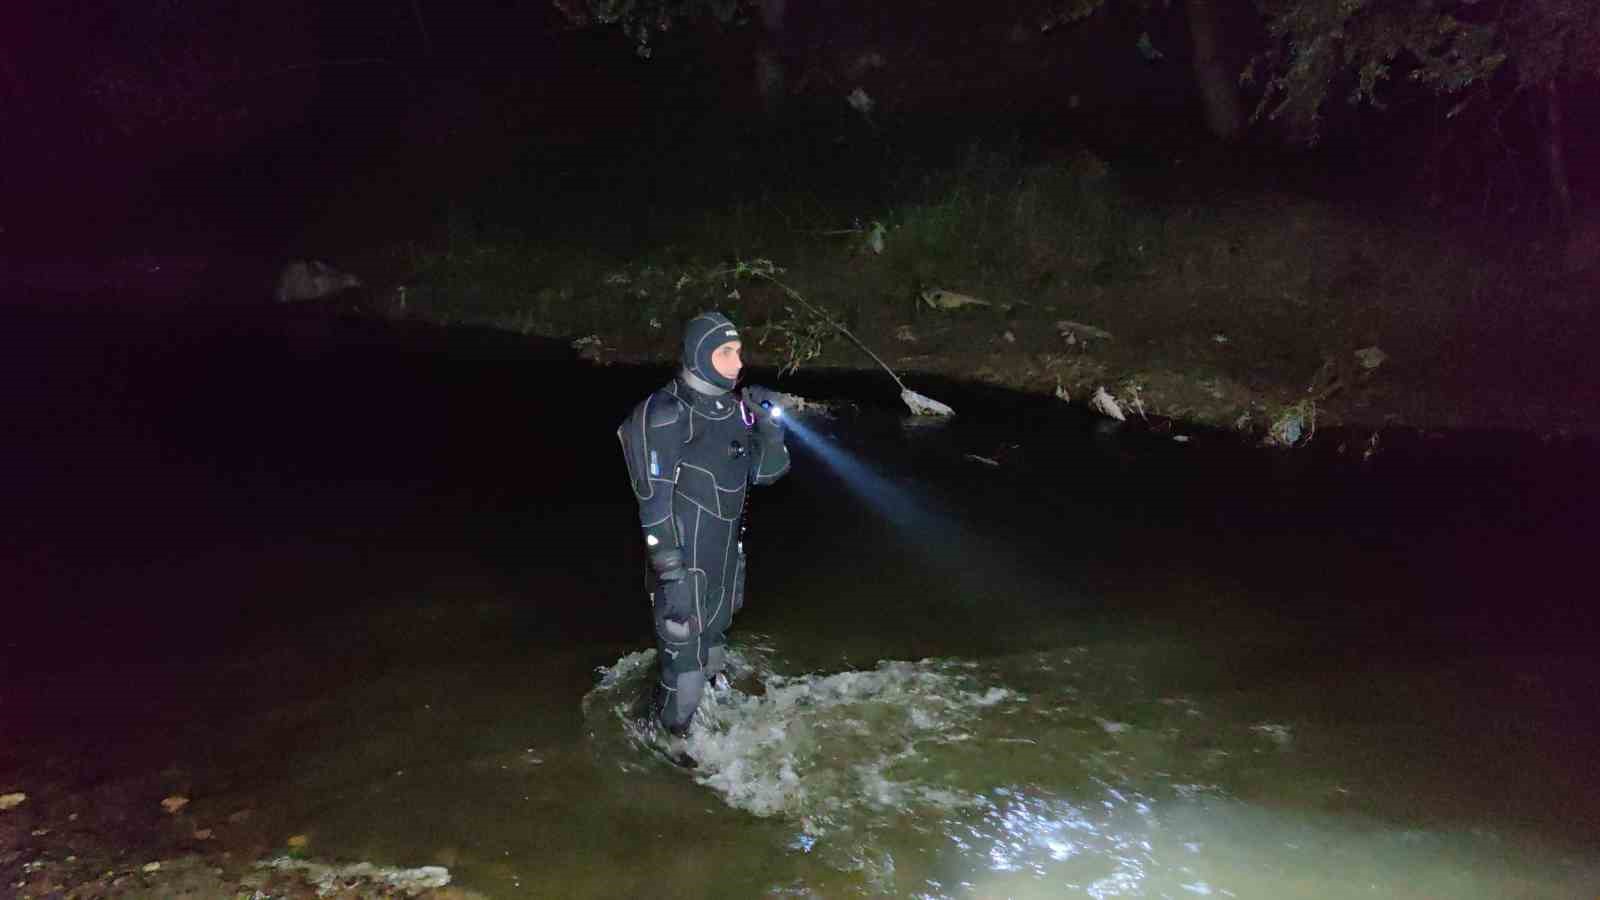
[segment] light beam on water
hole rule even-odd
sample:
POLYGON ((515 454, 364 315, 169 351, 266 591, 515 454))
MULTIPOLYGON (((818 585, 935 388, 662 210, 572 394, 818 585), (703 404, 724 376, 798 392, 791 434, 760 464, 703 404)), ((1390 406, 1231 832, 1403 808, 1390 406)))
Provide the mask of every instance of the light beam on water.
MULTIPOLYGON (((735 689, 707 698, 689 744, 700 765, 689 776, 735 811, 787 824, 787 851, 819 861, 830 874, 806 885, 821 897, 843 892, 925 897, 1196 896, 1438 897, 1573 896, 1600 877, 1600 865, 1488 830, 1402 828, 1358 811, 1360 789, 1336 762, 1302 748, 1310 722, 1259 720, 1247 706, 1190 695, 1149 696, 1135 670, 1084 646, 981 661, 950 658, 883 662, 869 670, 783 675, 776 651, 758 635, 734 646, 735 689)), ((650 756, 627 721, 632 700, 653 668, 652 651, 619 659, 583 704, 601 762, 648 767, 650 756)))
POLYGON ((873 466, 810 425, 799 414, 784 417, 788 432, 831 471, 851 493, 867 505, 872 512, 907 534, 915 534, 921 544, 947 544, 955 540, 958 530, 954 520, 931 509, 926 500, 881 474, 873 466))

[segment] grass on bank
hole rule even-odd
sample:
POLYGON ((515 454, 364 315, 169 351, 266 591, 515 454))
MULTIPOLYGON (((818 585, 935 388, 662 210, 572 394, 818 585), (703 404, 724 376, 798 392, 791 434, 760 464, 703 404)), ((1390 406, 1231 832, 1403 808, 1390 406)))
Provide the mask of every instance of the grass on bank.
POLYGON ((1033 295, 1080 281, 1108 284, 1136 275, 1159 234, 1159 217, 1130 205, 1103 162, 1086 153, 1058 165, 1020 168, 1007 160, 976 153, 963 169, 923 176, 904 201, 888 209, 829 209, 809 194, 769 195, 757 203, 740 203, 668 225, 640 258, 618 259, 530 231, 477 226, 469 210, 453 209, 441 241, 408 249, 412 288, 421 287, 430 314, 455 321, 528 320, 560 333, 636 325, 664 315, 669 318, 707 300, 739 303, 702 282, 737 259, 776 258, 794 273, 822 279, 833 301, 854 310, 906 303, 922 285, 951 285, 970 293, 1033 295), (867 240, 875 226, 882 237, 882 255, 871 252, 867 240))

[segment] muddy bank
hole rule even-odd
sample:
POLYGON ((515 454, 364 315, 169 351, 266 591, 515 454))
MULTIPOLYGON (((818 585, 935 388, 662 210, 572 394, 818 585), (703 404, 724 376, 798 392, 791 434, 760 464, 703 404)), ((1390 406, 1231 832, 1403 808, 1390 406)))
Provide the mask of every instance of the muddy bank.
MULTIPOLYGON (((1600 434, 1600 379, 1583 361, 1600 340, 1600 317, 1587 297, 1594 284, 1573 280, 1554 284, 1520 310, 1488 304, 1445 318, 1405 307, 1337 312, 1330 321, 1312 323, 1323 312, 1293 298, 1223 293, 1154 293, 1132 300, 1126 291, 1099 288, 1055 302, 1013 302, 1002 296, 951 295, 983 301, 968 308, 937 309, 911 295, 893 302, 848 306, 840 320, 914 388, 919 375, 970 382, 1059 399, 1072 406, 1100 410, 1102 390, 1130 424, 1162 433, 1196 429, 1233 431, 1246 441, 1293 447, 1322 433, 1365 442, 1384 429, 1459 431, 1509 430, 1553 438, 1600 434)), ((655 315, 638 327, 614 326, 586 332, 543 328, 537 319, 436 313, 424 302, 396 303, 404 283, 381 288, 363 313, 448 325, 465 322, 566 341, 579 356, 598 364, 672 365, 677 358, 676 320, 655 315)), ((723 287, 731 300, 703 304, 728 310, 748 327, 746 358, 761 367, 784 368, 794 326, 781 320, 784 298, 771 285, 728 282, 723 287)), ((881 379, 892 403, 893 382, 862 350, 825 328, 813 325, 818 346, 802 368, 881 379)), ((629 281, 639 293, 674 293, 667 272, 649 269, 629 281)), ((630 319, 620 311, 601 320, 630 319)))
POLYGON ((480 895, 449 886, 449 870, 440 864, 408 869, 317 860, 306 835, 277 836, 269 823, 249 805, 231 809, 164 791, 187 775, 171 768, 144 776, 127 776, 85 787, 78 778, 37 774, 8 776, 3 785, 28 787, 0 795, 0 871, 5 895, 20 900, 111 898, 240 898, 288 900, 317 897, 469 900, 480 895))
POLYGON ((697 212, 654 226, 649 240, 620 256, 580 238, 544 237, 471 221, 426 240, 354 255, 349 263, 370 289, 344 301, 360 313, 440 324, 470 324, 560 339, 594 362, 672 362, 680 323, 703 308, 721 308, 745 328, 748 360, 761 367, 872 370, 876 364, 814 311, 847 328, 901 375, 938 375, 1086 404, 1103 391, 1125 417, 1153 427, 1223 429, 1288 446, 1326 429, 1514 430, 1542 435, 1593 434, 1600 419, 1600 374, 1585 362, 1600 341, 1600 270, 1568 267, 1558 234, 1496 241, 1482 233, 1265 189, 1189 200, 1145 196, 1150 173, 1114 165, 1080 148, 1035 165, 976 150, 957 169, 929 172, 908 164, 904 179, 920 179, 888 205, 848 203, 820 210, 804 196, 697 212))

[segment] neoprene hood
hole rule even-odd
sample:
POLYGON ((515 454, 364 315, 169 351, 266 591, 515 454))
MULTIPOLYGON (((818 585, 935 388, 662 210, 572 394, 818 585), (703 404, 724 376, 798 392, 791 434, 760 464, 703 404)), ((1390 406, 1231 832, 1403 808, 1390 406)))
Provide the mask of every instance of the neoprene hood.
MULTIPOLYGON (((684 330, 681 361, 684 372, 718 392, 729 392, 735 387, 736 380, 727 378, 718 373, 712 363, 712 355, 718 347, 728 342, 740 340, 737 329, 724 314, 714 311, 707 311, 696 316, 687 323, 684 330)), ((702 389, 694 380, 687 379, 691 387, 702 389)))

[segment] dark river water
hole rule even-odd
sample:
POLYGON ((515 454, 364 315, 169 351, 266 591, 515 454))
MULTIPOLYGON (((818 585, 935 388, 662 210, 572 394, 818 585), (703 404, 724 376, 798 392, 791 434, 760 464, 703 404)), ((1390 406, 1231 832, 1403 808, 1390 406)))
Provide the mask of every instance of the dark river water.
POLYGON ((732 633, 737 682, 701 710, 692 773, 666 765, 640 743, 627 720, 651 653, 638 529, 613 429, 666 371, 579 364, 562 344, 245 309, 172 317, 40 306, 5 313, 5 621, 0 631, 10 764, 48 754, 77 761, 84 774, 184 766, 196 810, 250 807, 323 858, 449 867, 457 883, 492 897, 1592 897, 1600 883, 1600 793, 1593 562, 1597 491, 1593 445, 1513 435, 1384 433, 1369 458, 1366 435, 1324 434, 1290 454, 1243 447, 1235 436, 1109 428, 1054 403, 915 379, 912 386, 960 411, 947 425, 908 423, 886 377, 787 377, 778 388, 844 405, 834 417, 796 416, 791 476, 753 496, 749 600, 732 633))

